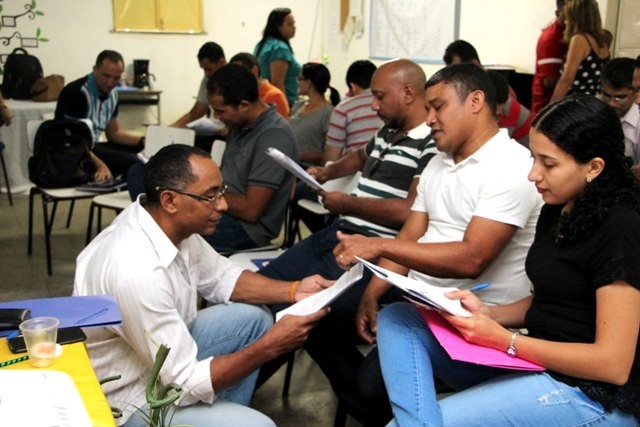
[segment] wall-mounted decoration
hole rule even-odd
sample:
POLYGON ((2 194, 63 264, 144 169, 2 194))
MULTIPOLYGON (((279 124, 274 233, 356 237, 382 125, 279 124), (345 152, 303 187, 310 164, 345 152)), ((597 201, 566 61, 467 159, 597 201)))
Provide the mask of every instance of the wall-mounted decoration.
POLYGON ((114 31, 119 32, 177 33, 198 34, 204 33, 202 0, 182 0, 178 2, 174 0, 113 0, 114 31))
MULTIPOLYGON (((24 5, 25 11, 21 13, 9 14, 2 14, 0 21, 0 27, 7 27, 14 28, 18 26, 19 19, 25 17, 29 19, 34 20, 38 16, 42 16, 45 14, 43 12, 36 9, 36 1, 34 0, 32 2, 24 5)), ((2 13, 4 8, 0 4, 0 13, 2 13)))
POLYGON ((442 56, 447 45, 458 38, 459 26, 460 0, 371 0, 370 49, 370 56, 379 59, 387 59, 402 57, 420 62, 435 63, 442 63, 442 56))
POLYGON ((2 46, 8 47, 0 52, 0 63, 4 64, 9 54, 16 48, 27 48, 31 50, 39 48, 41 43, 50 41, 44 36, 41 27, 34 28, 29 22, 45 15, 44 12, 38 9, 36 1, 34 0, 21 5, 16 1, 11 3, 12 8, 6 7, 10 5, 3 2, 0 5, 0 42, 2 46))

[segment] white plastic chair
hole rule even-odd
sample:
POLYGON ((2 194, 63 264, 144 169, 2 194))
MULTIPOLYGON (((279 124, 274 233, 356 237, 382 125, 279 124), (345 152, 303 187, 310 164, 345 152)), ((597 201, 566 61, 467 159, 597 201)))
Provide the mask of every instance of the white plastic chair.
POLYGON ((212 143, 211 154, 212 158, 219 167, 221 166, 223 155, 226 148, 226 141, 217 139, 212 143))
POLYGON ((89 215, 86 238, 86 245, 91 241, 94 213, 97 208, 96 235, 102 230, 102 209, 109 209, 113 210, 118 214, 132 203, 130 196, 128 191, 119 191, 119 192, 103 194, 93 197, 90 208, 89 215))

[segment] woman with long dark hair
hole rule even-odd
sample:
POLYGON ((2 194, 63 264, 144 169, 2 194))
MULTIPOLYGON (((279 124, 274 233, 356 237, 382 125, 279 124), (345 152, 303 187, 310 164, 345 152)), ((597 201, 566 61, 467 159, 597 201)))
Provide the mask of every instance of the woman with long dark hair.
POLYGON ((340 96, 336 89, 330 86, 331 74, 325 65, 317 63, 307 63, 302 67, 302 71, 298 79, 299 94, 305 97, 297 102, 292 109, 291 116, 291 123, 300 152, 300 161, 307 164, 320 164, 323 156, 326 136, 333 107, 340 102, 340 96), (331 102, 326 99, 325 94, 329 89, 331 102))
POLYGON ((565 18, 564 42, 569 45, 560 78, 554 89, 551 99, 551 103, 570 93, 584 93, 592 95, 598 95, 600 87, 600 74, 605 63, 609 60, 610 54, 609 46, 611 42, 611 34, 602 28, 602 22, 597 3, 593 0, 568 0, 563 7, 563 11, 565 18))
POLYGON ((295 103, 298 93, 297 78, 302 68, 295 58, 289 40, 295 36, 296 28, 294 18, 289 8, 276 8, 269 14, 262 38, 257 44, 254 50, 254 54, 258 59, 260 66, 261 76, 267 79, 274 85, 284 92, 291 107, 295 103))
POLYGON ((543 366, 543 372, 513 371, 452 360, 436 340, 417 309, 409 303, 396 303, 382 310, 378 318, 378 342, 383 375, 390 397, 395 418, 390 425, 413 426, 557 425, 561 426, 594 425, 637 426, 640 419, 640 361, 638 339, 640 324, 640 196, 638 184, 631 172, 629 159, 625 157, 622 128, 616 113, 603 102, 589 95, 576 94, 544 107, 532 123, 530 146, 534 160, 529 176, 546 203, 541 210, 535 237, 526 261, 526 271, 534 287, 530 296, 509 305, 485 307, 469 290, 449 293, 450 298, 458 298, 473 315, 467 318, 442 314, 468 341, 515 355, 543 366), (433 375, 458 392, 437 402, 433 375), (508 328, 527 328, 527 336, 508 328))

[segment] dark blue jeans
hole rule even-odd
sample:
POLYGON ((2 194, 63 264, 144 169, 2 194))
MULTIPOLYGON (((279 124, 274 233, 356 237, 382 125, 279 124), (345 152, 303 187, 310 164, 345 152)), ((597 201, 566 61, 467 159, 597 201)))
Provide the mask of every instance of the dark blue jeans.
MULTIPOLYGON (((363 293, 371 277, 371 273, 366 268, 362 279, 351 287, 331 304, 332 311, 313 329, 305 344, 305 349, 327 376, 335 392, 346 407, 349 413, 365 425, 372 426, 382 426, 391 419, 391 412, 378 362, 377 351, 372 351, 366 359, 355 346, 363 343, 357 335, 354 322, 356 311, 363 293)), ((258 272, 271 278, 291 281, 298 280, 313 274, 319 274, 328 279, 335 280, 345 272, 338 265, 332 252, 338 241, 336 234, 338 227, 338 220, 295 245, 258 272)), ((258 385, 267 380, 287 359, 284 356, 262 366, 258 381, 258 385)), ((397 291, 391 291, 386 297, 394 301, 400 298, 397 291)), ((285 307, 281 305, 270 306, 274 313, 285 307)))
POLYGON ((290 281, 299 280, 313 274, 319 274, 327 279, 334 280, 340 277, 345 272, 336 262, 332 252, 338 241, 336 234, 337 230, 337 220, 333 223, 296 244, 259 271, 263 275, 275 279, 290 281))

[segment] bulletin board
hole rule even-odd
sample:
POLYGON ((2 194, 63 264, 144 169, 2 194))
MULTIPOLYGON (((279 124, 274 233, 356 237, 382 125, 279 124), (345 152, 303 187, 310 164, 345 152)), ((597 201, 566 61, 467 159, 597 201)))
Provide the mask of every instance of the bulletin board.
POLYGON ((459 37, 459 22, 460 0, 371 0, 370 39, 370 56, 377 59, 406 58, 419 62, 436 63, 442 63, 442 58, 446 46, 459 37))

